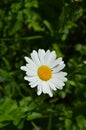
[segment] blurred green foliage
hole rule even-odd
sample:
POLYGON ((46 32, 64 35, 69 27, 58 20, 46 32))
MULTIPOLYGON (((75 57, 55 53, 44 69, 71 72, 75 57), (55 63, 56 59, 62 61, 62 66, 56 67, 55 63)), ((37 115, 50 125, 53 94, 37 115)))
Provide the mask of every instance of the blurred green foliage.
POLYGON ((0 0, 0 130, 29 130, 27 129, 34 130, 86 130, 86 43, 86 0, 49 0, 25 0, 21 1, 17 0, 0 0), (43 47, 46 51, 48 49, 56 51, 58 57, 62 56, 66 64, 65 70, 68 74, 68 81, 65 86, 63 90, 54 92, 53 98, 48 98, 50 96, 46 95, 36 96, 36 89, 32 89, 27 85, 28 83, 24 81, 23 76, 24 78, 24 73, 20 70, 20 66, 25 65, 24 56, 29 56, 31 51, 34 49, 38 49, 43 47))

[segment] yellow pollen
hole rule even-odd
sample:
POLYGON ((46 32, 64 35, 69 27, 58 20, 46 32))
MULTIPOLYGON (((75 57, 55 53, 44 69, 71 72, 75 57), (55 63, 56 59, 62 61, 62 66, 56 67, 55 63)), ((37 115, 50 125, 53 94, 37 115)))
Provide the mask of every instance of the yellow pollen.
POLYGON ((43 65, 39 67, 38 70, 38 75, 40 79, 45 81, 49 80, 52 76, 52 70, 48 67, 49 66, 43 65))

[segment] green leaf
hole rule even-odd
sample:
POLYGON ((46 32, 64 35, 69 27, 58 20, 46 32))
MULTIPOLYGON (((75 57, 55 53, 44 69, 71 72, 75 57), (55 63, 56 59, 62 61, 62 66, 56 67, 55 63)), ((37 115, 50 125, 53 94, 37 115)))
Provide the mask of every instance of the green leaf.
POLYGON ((72 121, 69 119, 65 119, 65 129, 68 130, 72 130, 72 121))
POLYGON ((41 116, 43 115, 37 112, 31 112, 33 113, 28 113, 27 118, 27 120, 33 120, 39 118, 43 117, 41 116))

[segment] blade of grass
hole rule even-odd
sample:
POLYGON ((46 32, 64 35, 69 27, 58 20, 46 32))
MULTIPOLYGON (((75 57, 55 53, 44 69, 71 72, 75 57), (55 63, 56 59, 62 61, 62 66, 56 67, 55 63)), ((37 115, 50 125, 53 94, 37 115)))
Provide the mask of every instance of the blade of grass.
POLYGON ((31 123, 35 129, 36 130, 40 130, 38 126, 33 122, 31 122, 31 123))
POLYGON ((47 130, 52 130, 52 113, 50 113, 49 117, 48 126, 47 130))
MULTIPOLYGON (((37 36, 33 36, 27 37, 17 37, 19 38, 15 38, 17 39, 20 40, 28 40, 39 39, 43 37, 40 35, 37 36)), ((0 38, 0 42, 1 40, 5 41, 16 40, 13 38, 0 38)))

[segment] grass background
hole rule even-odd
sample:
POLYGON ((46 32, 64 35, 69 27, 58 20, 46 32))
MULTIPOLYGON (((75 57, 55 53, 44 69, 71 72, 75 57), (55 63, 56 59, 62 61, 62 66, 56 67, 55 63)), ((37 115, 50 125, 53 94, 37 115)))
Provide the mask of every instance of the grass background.
POLYGON ((0 0, 0 130, 86 130, 86 0, 61 0, 60 1, 56 0, 21 0, 23 1, 17 0, 0 0), (55 50, 58 57, 62 56, 66 64, 66 68, 64 69, 68 74, 68 80, 63 90, 58 90, 54 92, 53 98, 51 98, 47 95, 43 95, 39 96, 36 95, 36 89, 31 89, 28 84, 23 78, 25 74, 20 69, 21 66, 25 64, 24 56, 29 56, 33 49, 38 50, 39 48, 54 50, 55 50))

